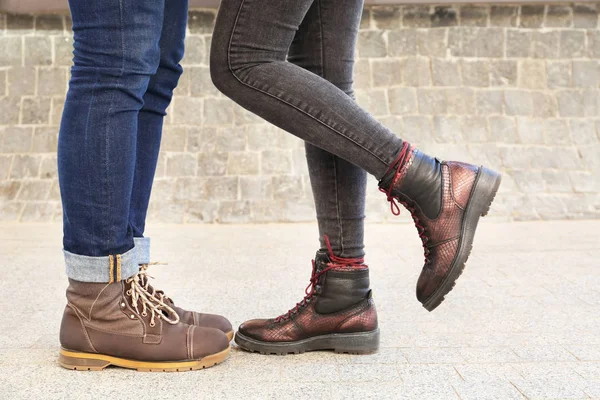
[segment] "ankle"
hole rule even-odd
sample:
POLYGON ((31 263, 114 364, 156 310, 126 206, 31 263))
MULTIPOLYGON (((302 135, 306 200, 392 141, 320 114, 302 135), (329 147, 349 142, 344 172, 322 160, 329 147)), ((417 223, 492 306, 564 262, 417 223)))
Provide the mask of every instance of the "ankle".
POLYGON ((316 301, 315 307, 315 311, 321 314, 328 314, 344 310, 356 304, 367 300, 370 296, 370 287, 369 270, 365 264, 363 268, 350 268, 346 267, 334 268, 328 271, 323 285, 319 291, 319 295, 316 301))
POLYGON ((318 264, 327 264, 326 267, 337 269, 342 269, 346 270, 351 269, 366 269, 369 267, 364 264, 364 246, 349 247, 342 250, 341 251, 340 246, 333 247, 328 236, 324 234, 322 243, 326 244, 324 249, 323 246, 317 253, 315 260, 318 264))
POLYGON ((405 169, 409 166, 412 160, 414 152, 418 150, 407 142, 404 142, 402 147, 395 160, 391 163, 386 171, 379 181, 379 186, 381 191, 385 191, 392 187, 396 182, 405 169))
POLYGON ((437 217, 440 211, 441 206, 442 184, 442 163, 436 158, 428 155, 416 149, 411 148, 405 158, 395 165, 391 169, 380 182, 380 191, 385 192, 390 203, 393 214, 397 215, 401 212, 395 200, 406 206, 415 204, 419 206, 423 212, 427 217, 432 219, 437 217))
POLYGON ((325 273, 317 288, 318 297, 315 306, 315 311, 321 314, 328 314, 341 311, 369 298, 370 296, 370 288, 369 269, 362 258, 352 259, 337 257, 330 251, 329 253, 318 252, 316 256, 316 268, 321 271, 328 269, 325 273))

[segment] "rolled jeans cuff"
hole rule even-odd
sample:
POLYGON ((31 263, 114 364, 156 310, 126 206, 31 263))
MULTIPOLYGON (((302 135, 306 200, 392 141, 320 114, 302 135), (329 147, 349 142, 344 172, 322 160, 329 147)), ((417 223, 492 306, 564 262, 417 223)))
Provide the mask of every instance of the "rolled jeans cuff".
POLYGON ((134 242, 135 248, 137 252, 137 256, 138 264, 150 264, 150 237, 135 237, 134 242))
POLYGON ((139 272, 138 251, 135 247, 123 254, 112 255, 100 257, 94 257, 75 254, 63 250, 65 258, 67 276, 72 279, 83 282, 98 283, 109 283, 116 282, 127 279, 139 272))

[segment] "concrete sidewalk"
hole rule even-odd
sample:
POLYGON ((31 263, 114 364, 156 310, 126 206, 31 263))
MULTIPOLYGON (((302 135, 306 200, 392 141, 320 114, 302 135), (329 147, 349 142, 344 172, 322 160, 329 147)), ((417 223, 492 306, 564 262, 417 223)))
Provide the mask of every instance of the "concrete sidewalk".
MULTIPOLYGON (((65 302, 64 291, 66 284, 61 252, 60 225, 0 224, 0 249, 4 272, 0 279, 1 311, 0 338, 0 399, 139 399, 208 399, 212 398, 279 399, 363 398, 384 399, 600 399, 600 221, 544 222, 503 224, 483 220, 466 271, 446 301, 434 313, 427 313, 415 299, 415 284, 422 265, 422 249, 414 227, 407 224, 369 225, 367 236, 367 262, 371 267, 372 285, 380 319, 382 347, 378 354, 367 356, 338 355, 322 352, 291 356, 263 356, 234 349, 228 362, 204 371, 181 373, 141 373, 114 368, 99 372, 78 372, 61 369, 56 363, 60 320, 65 302)), ((153 225, 149 233, 153 241, 153 258, 170 264, 151 268, 157 286, 167 292, 181 306, 228 315, 236 327, 247 318, 278 316, 301 299, 310 274, 310 261, 316 249, 316 227, 312 225, 153 225)))

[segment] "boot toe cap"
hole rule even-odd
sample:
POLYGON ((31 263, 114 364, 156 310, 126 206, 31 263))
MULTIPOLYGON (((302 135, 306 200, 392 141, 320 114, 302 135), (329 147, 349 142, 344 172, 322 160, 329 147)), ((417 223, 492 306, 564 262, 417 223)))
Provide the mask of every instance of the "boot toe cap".
POLYGON ((247 337, 259 340, 263 340, 264 338, 265 327, 269 324, 269 320, 265 319, 255 319, 244 322, 240 325, 237 331, 247 337))
POLYGON ((210 355, 219 353, 225 350, 229 347, 229 340, 226 334, 218 329, 195 326, 190 329, 191 338, 188 338, 192 359, 200 359, 210 355))
POLYGON ((229 333, 233 331, 232 323, 226 318, 222 316, 214 314, 195 313, 195 325, 203 327, 207 327, 214 328, 220 330, 225 333, 229 333))

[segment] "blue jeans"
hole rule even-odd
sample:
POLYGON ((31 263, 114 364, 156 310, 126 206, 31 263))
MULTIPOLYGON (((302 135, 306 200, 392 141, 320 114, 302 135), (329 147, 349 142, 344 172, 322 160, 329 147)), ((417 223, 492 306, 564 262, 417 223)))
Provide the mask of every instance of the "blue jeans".
POLYGON ((149 0, 69 0, 73 22, 74 40, 74 64, 60 130, 58 150, 58 170, 64 217, 64 251, 68 277, 83 282, 110 282, 125 279, 137 273, 140 264, 149 262, 149 239, 143 237, 146 216, 159 150, 164 116, 182 71, 179 63, 183 57, 188 5, 186 0, 149 0))

